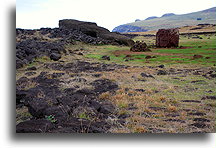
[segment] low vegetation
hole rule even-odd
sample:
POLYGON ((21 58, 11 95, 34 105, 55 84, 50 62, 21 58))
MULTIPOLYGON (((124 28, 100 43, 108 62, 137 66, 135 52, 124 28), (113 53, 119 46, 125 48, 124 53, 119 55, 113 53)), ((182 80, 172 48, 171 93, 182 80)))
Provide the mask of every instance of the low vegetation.
MULTIPOLYGON (((46 96, 46 102, 50 108, 59 103, 48 100, 57 96, 52 96, 49 92, 54 91, 59 98, 63 99, 62 102, 73 107, 73 111, 68 111, 63 107, 58 110, 63 109, 63 114, 71 119, 62 125, 80 127, 75 131, 61 126, 57 126, 62 119, 62 115, 47 114, 44 119, 59 128, 48 132, 96 132, 127 133, 207 133, 216 131, 215 109, 216 105, 215 95, 216 91, 215 87, 216 65, 216 51, 215 34, 204 34, 198 35, 190 34, 180 36, 180 46, 177 48, 155 48, 155 36, 137 36, 133 40, 145 41, 152 52, 131 52, 128 46, 100 45, 92 45, 76 42, 65 46, 66 51, 60 61, 53 61, 45 56, 39 57, 32 62, 17 70, 16 75, 17 80, 26 82, 18 85, 23 91, 28 90, 35 91, 34 88, 49 82, 46 89, 47 94, 42 94, 38 93, 40 99, 46 96), (68 100, 71 96, 75 98, 76 95, 80 97, 81 103, 76 106, 68 100), (91 96, 96 103, 94 107, 84 106, 86 100, 91 101, 91 96), (96 111, 97 106, 97 101, 102 107, 96 111), (94 130, 99 125, 106 128, 94 130), (61 96, 58 92, 64 92, 66 96, 61 96), (92 96, 91 92, 97 94, 92 96), (34 66, 36 70, 32 70, 34 66), (79 91, 83 92, 80 95, 79 91), (113 103, 110 106, 109 102, 113 103), (81 127, 81 130, 77 130, 81 127)), ((17 115, 16 124, 33 119, 26 106, 21 106, 16 109, 17 115)))

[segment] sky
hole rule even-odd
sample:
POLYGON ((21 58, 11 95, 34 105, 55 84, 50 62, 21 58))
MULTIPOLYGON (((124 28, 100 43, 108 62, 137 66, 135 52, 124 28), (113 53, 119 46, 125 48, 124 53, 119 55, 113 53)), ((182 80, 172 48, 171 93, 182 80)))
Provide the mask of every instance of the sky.
POLYGON ((82 21, 96 22, 100 26, 107 28, 111 31, 116 26, 128 23, 133 22, 137 19, 143 20, 148 17, 153 16, 157 16, 159 17, 166 13, 184 14, 204 10, 216 6, 215 0, 16 0, 16 28, 31 29, 38 29, 44 27, 49 27, 51 28, 58 27, 58 21, 62 19, 76 19, 82 21))

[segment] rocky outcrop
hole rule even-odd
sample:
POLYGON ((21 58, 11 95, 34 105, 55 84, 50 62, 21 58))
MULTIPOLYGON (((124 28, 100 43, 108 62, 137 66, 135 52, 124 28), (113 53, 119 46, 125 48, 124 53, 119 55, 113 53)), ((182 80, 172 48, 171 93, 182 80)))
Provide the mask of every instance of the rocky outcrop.
POLYGON ((114 33, 102 27, 98 27, 96 23, 77 21, 78 20, 59 20, 59 28, 43 28, 35 30, 16 29, 16 40, 17 38, 16 47, 16 67, 17 69, 22 67, 26 64, 30 63, 36 58, 44 56, 48 56, 52 60, 56 61, 60 59, 62 54, 66 52, 64 48, 66 44, 73 44, 77 41, 83 42, 89 44, 98 45, 104 44, 121 45, 132 46, 135 42, 128 37, 127 37, 118 33, 114 33))
POLYGON ((31 62, 36 58, 43 56, 50 56, 54 53, 57 54, 65 53, 66 52, 64 49, 64 43, 60 42, 50 42, 38 40, 32 39, 27 39, 16 43, 16 68, 19 68, 24 67, 22 66, 31 62))
POLYGON ((148 49, 147 44, 143 41, 139 42, 141 41, 136 41, 134 45, 130 48, 130 51, 137 52, 145 52, 150 51, 152 50, 148 49))
POLYGON ((159 29, 157 33, 156 34, 156 46, 159 47, 166 47, 164 48, 168 47, 166 48, 174 47, 178 47, 179 43, 179 30, 175 28, 176 29, 159 29))
POLYGON ((98 26, 97 25, 96 23, 88 22, 79 21, 77 20, 68 19, 64 20, 60 20, 59 23, 59 28, 65 30, 78 30, 87 35, 96 38, 102 38, 102 39, 110 41, 113 44, 117 44, 129 46, 132 46, 134 43, 131 39, 127 37, 117 33, 111 32, 108 30, 102 27, 98 26))

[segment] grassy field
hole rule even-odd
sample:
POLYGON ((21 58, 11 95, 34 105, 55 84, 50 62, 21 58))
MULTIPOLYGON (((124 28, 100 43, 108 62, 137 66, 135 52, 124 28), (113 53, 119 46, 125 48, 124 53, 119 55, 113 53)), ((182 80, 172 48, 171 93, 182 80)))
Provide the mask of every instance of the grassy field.
MULTIPOLYGON (((112 129, 111 132, 120 133, 148 132, 161 133, 165 132, 172 133, 210 132, 215 132, 215 110, 216 104, 215 100, 201 100, 205 96, 215 96, 215 80, 204 76, 207 72, 215 71, 216 48, 215 35, 198 35, 193 36, 180 36, 180 47, 175 49, 167 48, 151 48, 152 52, 130 52, 128 47, 121 47, 108 45, 100 46, 88 46, 86 52, 85 57, 91 60, 110 64, 114 63, 133 66, 124 70, 117 70, 114 72, 103 72, 103 77, 111 79, 120 85, 120 88, 115 95, 108 92, 101 95, 99 99, 108 99, 118 106, 120 116, 126 117, 126 126, 112 129), (164 75, 157 75, 158 70, 163 70, 169 73, 164 75), (142 77, 141 73, 145 72, 155 77, 142 77), (110 56, 110 61, 100 59, 105 55, 110 56), (194 59, 193 55, 202 55, 202 58, 194 59), (165 65, 165 68, 158 68, 158 65, 165 65), (154 56, 154 58, 146 59, 146 56, 154 56), (125 59, 129 56, 128 60, 125 59)), ((155 43, 154 37, 137 37, 133 40, 145 40, 149 46, 155 43)))
MULTIPOLYGON (((177 63, 186 64, 190 64, 207 65, 212 66, 215 64, 216 56, 216 41, 215 43, 216 36, 214 35, 197 35, 189 37, 187 36, 183 36, 183 34, 180 38, 180 44, 179 48, 172 49, 151 48, 152 52, 129 52, 129 47, 122 47, 106 45, 105 46, 89 47, 88 49, 89 53, 85 56, 89 58, 94 58, 100 60, 103 55, 107 55, 110 56, 111 60, 106 62, 110 63, 111 62, 119 63, 123 64, 132 65, 130 64, 141 65, 149 65, 159 64, 161 63, 170 65, 171 64, 179 64, 177 63), (202 58, 194 59, 193 56, 195 55, 200 55, 204 56, 202 58), (130 55, 130 59, 128 61, 126 60, 125 59, 127 55, 130 55), (154 58, 146 59, 146 56, 154 56, 154 58)), ((143 40, 144 41, 149 45, 153 45, 155 42, 155 37, 147 37, 139 36, 134 38, 135 41, 139 40, 143 40)))

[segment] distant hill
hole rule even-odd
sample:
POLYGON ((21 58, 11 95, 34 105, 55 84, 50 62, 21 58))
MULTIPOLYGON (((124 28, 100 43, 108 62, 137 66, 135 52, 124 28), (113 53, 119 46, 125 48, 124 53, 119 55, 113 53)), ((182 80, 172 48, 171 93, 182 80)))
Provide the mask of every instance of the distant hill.
POLYGON ((144 20, 149 20, 154 19, 159 17, 156 16, 152 16, 147 18, 144 20))
POLYGON ((169 28, 173 28, 185 26, 191 26, 201 24, 216 24, 216 7, 215 7, 201 11, 185 14, 179 15, 171 13, 169 13, 165 14, 160 17, 150 17, 145 20, 143 20, 126 24, 125 24, 118 26, 113 29, 113 32, 122 32, 120 33, 127 32, 137 32, 157 30, 162 28, 166 29, 169 28))
POLYGON ((176 14, 172 13, 167 13, 161 16, 162 17, 174 16, 176 14))

